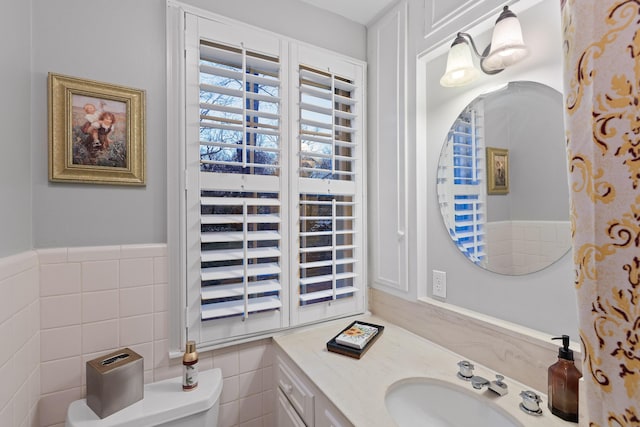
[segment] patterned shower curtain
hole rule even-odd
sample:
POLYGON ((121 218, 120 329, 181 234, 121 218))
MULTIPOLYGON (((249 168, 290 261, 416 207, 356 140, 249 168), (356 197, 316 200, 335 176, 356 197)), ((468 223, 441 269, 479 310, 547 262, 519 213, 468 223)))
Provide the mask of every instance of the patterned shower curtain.
POLYGON ((564 81, 567 149, 571 191, 571 215, 576 286, 579 309, 579 323, 583 352, 583 386, 581 390, 580 427, 640 427, 640 0, 562 0, 565 59, 564 81))

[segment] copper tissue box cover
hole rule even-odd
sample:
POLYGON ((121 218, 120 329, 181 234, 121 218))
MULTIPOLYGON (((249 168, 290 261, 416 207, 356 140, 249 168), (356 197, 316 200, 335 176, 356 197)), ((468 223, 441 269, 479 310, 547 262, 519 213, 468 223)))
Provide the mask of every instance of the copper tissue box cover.
POLYGON ((144 391, 144 380, 143 357, 128 348, 125 348, 86 362, 86 377, 87 393, 86 400, 87 404, 100 418, 104 418, 142 399, 144 391))

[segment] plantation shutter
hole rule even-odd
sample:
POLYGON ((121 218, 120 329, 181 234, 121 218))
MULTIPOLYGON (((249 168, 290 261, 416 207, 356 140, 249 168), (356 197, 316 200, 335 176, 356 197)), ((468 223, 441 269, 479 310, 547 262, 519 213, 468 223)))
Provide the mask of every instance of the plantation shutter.
POLYGON ((184 131, 184 208, 180 223, 184 257, 181 268, 186 285, 185 321, 187 338, 196 340, 201 349, 231 341, 260 337, 288 327, 365 312, 364 172, 363 151, 365 64, 219 17, 202 18, 186 12, 184 16, 184 122, 176 126, 184 131))
POLYGON ((363 310, 363 271, 364 257, 362 201, 362 81, 361 68, 349 67, 348 63, 335 64, 323 57, 320 62, 334 66, 321 68, 310 65, 316 57, 301 50, 301 64, 297 68, 298 88, 298 136, 297 193, 298 197, 296 246, 298 250, 297 282, 297 297, 292 300, 292 311, 297 323, 311 322, 319 317, 333 317, 363 310))
POLYGON ((203 343, 216 342, 238 336, 259 333, 280 328, 285 324, 282 295, 288 272, 285 231, 288 205, 286 192, 282 192, 282 181, 287 176, 282 170, 282 117, 280 44, 277 39, 244 32, 240 33, 232 26, 195 18, 186 22, 198 31, 188 32, 187 54, 198 56, 186 64, 196 64, 191 74, 187 71, 187 98, 200 100, 197 105, 187 105, 187 118, 198 118, 198 122, 187 128, 187 162, 192 162, 188 179, 187 248, 197 261, 187 266, 188 337, 203 343))
POLYGON ((456 245, 469 260, 482 267, 486 262, 486 253, 485 249, 486 199, 485 143, 483 137, 483 103, 477 103, 472 107, 466 108, 458 117, 449 132, 447 145, 449 152, 446 153, 454 167, 438 170, 438 182, 452 182, 451 191, 438 195, 440 204, 444 204, 453 207, 447 222, 450 226, 449 233, 456 245))

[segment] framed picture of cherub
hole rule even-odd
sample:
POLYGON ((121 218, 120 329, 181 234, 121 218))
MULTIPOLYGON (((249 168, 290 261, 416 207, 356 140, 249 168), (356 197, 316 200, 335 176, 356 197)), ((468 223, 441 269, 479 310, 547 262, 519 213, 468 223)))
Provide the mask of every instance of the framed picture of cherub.
POLYGON ((487 192, 491 195, 503 195, 509 193, 509 154, 508 149, 488 147, 486 148, 487 176, 487 192))
POLYGON ((49 170, 49 180, 57 182, 72 182, 106 184, 145 185, 145 91, 106 83, 49 73, 48 80, 49 170))

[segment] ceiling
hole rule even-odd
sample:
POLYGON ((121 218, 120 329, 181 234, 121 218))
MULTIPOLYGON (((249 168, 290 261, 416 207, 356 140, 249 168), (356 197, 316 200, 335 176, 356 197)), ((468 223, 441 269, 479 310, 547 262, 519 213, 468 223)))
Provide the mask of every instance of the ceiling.
POLYGON ((369 24, 381 12, 396 0, 300 0, 316 7, 321 8, 342 16, 359 23, 365 25, 369 24))

